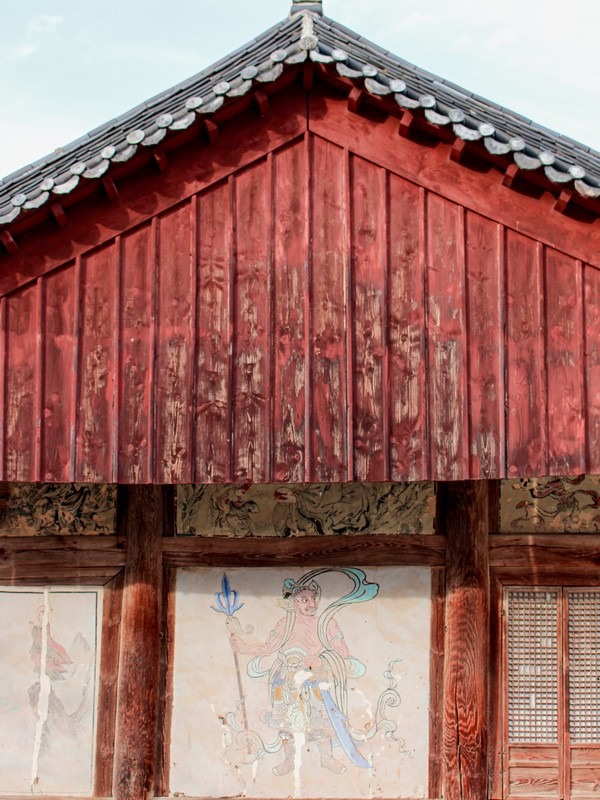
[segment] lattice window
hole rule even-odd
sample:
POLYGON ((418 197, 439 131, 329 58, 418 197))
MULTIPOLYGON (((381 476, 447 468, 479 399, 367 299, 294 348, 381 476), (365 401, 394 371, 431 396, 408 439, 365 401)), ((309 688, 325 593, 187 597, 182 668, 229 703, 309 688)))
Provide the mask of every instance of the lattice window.
POLYGON ((600 743, 600 591, 568 592, 568 642, 569 664, 569 723, 571 743, 600 743))
POLYGON ((510 742, 554 743, 558 741, 558 656, 557 637, 558 615, 558 594, 555 590, 543 592, 512 590, 508 592, 508 734, 510 742))

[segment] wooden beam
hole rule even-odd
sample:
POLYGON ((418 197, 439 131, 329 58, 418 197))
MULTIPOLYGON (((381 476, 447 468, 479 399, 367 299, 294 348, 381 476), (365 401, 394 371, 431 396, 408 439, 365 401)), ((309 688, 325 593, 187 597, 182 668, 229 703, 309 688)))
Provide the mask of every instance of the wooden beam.
POLYGON ((508 188, 512 188, 513 185, 519 172, 519 167, 514 163, 509 163, 506 169, 502 178, 502 184, 508 188))
POLYGON ((568 189, 563 189, 555 202, 554 206, 554 210, 559 213, 564 213, 567 209, 571 202, 573 198, 573 191, 568 189))
POLYGON ((268 114, 270 107, 269 99, 265 92, 261 91, 256 91, 253 95, 253 100, 260 116, 264 117, 268 114))
POLYGON ((459 481, 438 484, 438 518, 447 538, 446 561, 446 623, 444 657, 444 687, 442 784, 444 800, 473 800, 487 797, 488 701, 489 615, 489 571, 488 548, 489 514, 489 484, 485 481, 459 481))
POLYGON ((163 575, 163 597, 162 601, 161 642, 159 684, 159 724, 157 744, 156 795, 161 797, 169 795, 170 781, 170 748, 174 690, 174 648, 175 626, 176 570, 167 568, 163 575))
POLYGON ((109 199, 116 201, 119 199, 119 192, 114 180, 111 176, 105 175, 101 180, 104 189, 109 199))
POLYGON ((168 167, 168 159, 166 154, 163 149, 154 149, 152 154, 155 162, 159 168, 160 172, 164 172, 168 167))
POLYGON ((1 538, 0 547, 0 585, 37 585, 47 583, 49 579, 56 583, 96 585, 105 583, 113 578, 125 564, 125 544, 116 536, 67 535, 69 536, 30 536, 1 538))
POLYGON ((282 538, 276 537, 231 539, 222 537, 209 538, 193 537, 164 538, 163 543, 165 565, 178 567, 193 566, 246 566, 251 567, 296 565, 300 562, 303 566, 322 565, 350 565, 372 566, 384 564, 391 566, 412 565, 444 566, 445 561, 444 551, 445 541, 443 536, 431 535, 384 535, 342 536, 309 536, 282 538))
POLYGON ((17 253, 19 249, 17 244, 15 240, 9 231, 3 231, 0 235, 0 240, 6 249, 8 253, 12 255, 17 253))
POLYGON ((415 117, 412 111, 408 109, 404 109, 399 121, 398 130, 399 135, 406 137, 408 136, 411 128, 415 120, 415 117))
POLYGON ((364 92, 360 89, 356 87, 353 87, 350 92, 347 100, 348 108, 351 112, 358 113, 364 101, 365 97, 364 92))
POLYGON ((53 216, 60 228, 67 226, 68 219, 65 211, 61 203, 57 202, 51 203, 50 209, 53 216))
POLYGON ((213 121, 205 118, 204 123, 204 130, 209 142, 213 144, 218 141, 220 135, 220 131, 218 125, 213 121))
POLYGON ((159 672, 162 581, 161 545, 163 517, 163 491, 161 486, 119 486, 117 513, 118 530, 127 538, 127 551, 121 629, 121 640, 119 660, 119 685, 113 785, 114 800, 149 800, 153 797, 156 761, 157 718, 159 693, 158 678, 159 672))
POLYGON ((537 534, 499 534, 490 537, 490 565, 495 568, 519 568, 528 569, 532 575, 542 572, 567 571, 569 567, 583 575, 600 573, 600 542, 597 536, 586 534, 537 534))
POLYGON ((457 137, 451 147, 449 158, 456 163, 461 163, 467 147, 467 143, 463 140, 457 137))
POLYGON ((97 720, 97 742, 94 775, 94 795, 109 796, 112 790, 115 725, 117 706, 117 679, 123 587, 123 571, 122 571, 104 588, 101 659, 100 663, 97 720))

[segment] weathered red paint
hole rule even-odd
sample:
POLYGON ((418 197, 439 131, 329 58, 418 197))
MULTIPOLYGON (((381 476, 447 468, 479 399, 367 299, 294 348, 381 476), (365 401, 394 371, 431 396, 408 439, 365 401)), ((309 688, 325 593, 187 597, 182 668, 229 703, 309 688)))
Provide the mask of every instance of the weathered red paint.
POLYGON ((36 246, 24 240, 17 254, 5 258, 0 278, 1 479, 142 483, 466 479, 600 471, 600 238, 595 225, 588 226, 551 211, 547 203, 507 190, 497 172, 479 173, 451 161, 449 144, 426 147, 398 135, 396 126, 350 113, 345 102, 313 92, 308 114, 302 98, 270 99, 270 114, 263 120, 249 116, 233 130, 225 124, 215 145, 191 145, 186 159, 170 153, 168 170, 129 178, 119 189, 118 202, 106 200, 96 228, 83 220, 99 203, 72 210, 67 227, 48 235, 48 253, 40 263, 22 264, 22 253, 35 262, 36 246))

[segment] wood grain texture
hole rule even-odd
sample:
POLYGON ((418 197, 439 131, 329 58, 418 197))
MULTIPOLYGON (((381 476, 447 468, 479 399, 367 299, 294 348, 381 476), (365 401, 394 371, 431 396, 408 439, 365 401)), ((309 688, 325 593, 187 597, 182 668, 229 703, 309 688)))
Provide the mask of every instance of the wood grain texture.
POLYGON ((350 164, 350 192, 352 199, 350 218, 351 252, 351 315, 353 344, 351 352, 353 411, 353 479, 360 481, 382 481, 389 474, 388 455, 387 336, 386 296, 387 292, 387 183, 385 171, 357 157, 352 157, 350 164))
POLYGON ((600 448, 598 444, 600 440, 600 338, 599 334, 600 328, 600 271, 585 264, 583 277, 584 287, 584 311, 585 329, 584 350, 586 354, 585 365, 585 404, 586 426, 585 437, 587 452, 587 471, 592 474, 600 474, 600 448))
POLYGON ((163 583, 160 648, 159 695, 158 720, 158 730, 156 760, 156 775, 155 790, 157 796, 168 796, 170 784, 170 751, 174 690, 173 686, 174 674, 175 613, 176 609, 176 569, 165 569, 163 576, 163 583))
POLYGON ((99 685, 97 706, 96 759, 94 773, 94 792, 98 795, 110 795, 112 788, 114 744, 117 707, 117 696, 121 614, 122 610, 123 586, 124 573, 120 571, 118 575, 105 586, 103 594, 103 613, 101 653, 99 671, 99 685))
POLYGON ((429 684, 430 688, 429 765, 428 797, 432 798, 442 796, 442 777, 443 767, 442 762, 443 740, 442 734, 443 730, 444 707, 443 698, 444 683, 443 678, 444 663, 445 585, 445 571, 441 568, 433 568, 431 576, 431 610, 430 667, 429 684))
POLYGON ((469 475, 475 479, 494 477, 505 473, 504 366, 504 295, 503 230, 501 226, 479 215, 468 212, 465 221, 467 288, 469 387, 470 456, 469 475))
POLYGON ((238 139, 226 124, 211 150, 190 144, 169 156, 169 168, 159 175, 142 174, 123 183, 114 217, 95 206, 76 205, 69 219, 70 249, 62 239, 55 273, 39 266, 43 279, 3 297, 1 314, 0 373, 4 479, 148 483, 465 479, 600 471, 599 271, 570 252, 561 226, 569 224, 578 244, 581 223, 560 216, 552 243, 547 225, 530 237, 520 232, 545 203, 510 192, 512 217, 488 204, 489 177, 448 162, 445 143, 429 148, 398 136, 395 127, 350 113, 333 98, 310 99, 312 133, 304 134, 307 113, 293 92, 285 102, 278 97, 265 120, 245 119, 243 154, 230 147, 238 139), (84 228, 76 217, 86 209, 97 222, 84 228))
POLYGON ((80 306, 80 328, 78 332, 79 346, 76 379, 78 383, 77 392, 77 411, 76 478, 81 481, 111 481, 114 475, 113 467, 117 446, 114 438, 113 413, 120 364, 115 333, 118 328, 118 290, 120 249, 118 243, 112 246, 92 251, 81 260, 81 282, 77 290, 80 306))
POLYGON ((467 388, 469 384, 467 361, 467 338, 465 297, 466 291, 465 278, 464 229, 463 208, 431 194, 427 203, 427 307, 430 427, 431 431, 431 467, 433 479, 466 479, 469 475, 467 388))
POLYGON ((494 567, 530 567, 532 571, 543 568, 558 569, 571 565, 582 573, 596 571, 600 566, 600 543, 596 535, 580 534, 523 534, 519 535, 499 534, 490 537, 490 565, 494 567))
POLYGON ((407 565, 444 566, 445 560, 445 536, 425 534, 398 535, 374 535, 324 537, 320 536, 310 536, 286 538, 237 539, 233 548, 231 539, 223 538, 178 537, 162 541, 165 564, 173 567, 198 566, 283 566, 301 563, 305 565, 326 565, 330 564, 372 566, 384 564, 392 566, 407 565))
POLYGON ((233 125, 225 126, 218 142, 210 144, 202 137, 194 135, 181 147, 169 153, 169 169, 162 173, 150 165, 125 181, 119 180, 119 201, 109 201, 98 194, 85 199, 69 210, 69 227, 63 230, 49 222, 37 228, 35 235, 20 238, 20 249, 17 256, 0 256, 0 295, 12 291, 95 247, 112 242, 116 234, 128 232, 148 222, 155 216, 251 164, 269 152, 302 136, 306 128, 306 97, 301 88, 290 87, 288 93, 273 98, 267 120, 262 119, 252 111, 238 117, 233 125))
POLYGON ((158 704, 158 686, 162 585, 162 570, 161 547, 163 512, 163 498, 162 487, 156 486, 119 487, 118 520, 120 531, 126 538, 127 548, 121 627, 121 644, 119 658, 119 682, 114 761, 113 794, 116 800, 131 800, 135 798, 151 798, 154 794, 158 704))
POLYGON ((403 177, 472 211, 508 227, 518 227, 524 234, 592 265, 600 266, 600 218, 590 224, 553 212, 555 199, 549 192, 539 199, 509 189, 502 185, 502 174, 493 170, 486 172, 464 168, 450 159, 452 144, 437 142, 435 147, 424 146, 417 140, 398 135, 398 118, 392 115, 374 125, 370 116, 352 113, 345 102, 332 94, 319 90, 311 92, 309 100, 309 127, 312 132, 354 152, 359 152, 377 164, 403 177))
POLYGON ((255 482, 266 482, 270 473, 271 443, 270 409, 271 353, 271 272, 272 222, 271 218, 272 198, 272 167, 270 159, 266 159, 258 165, 235 177, 235 241, 236 255, 234 271, 235 290, 234 299, 234 362, 232 391, 235 405, 233 431, 233 480, 255 482))
POLYGON ((40 357, 37 339, 40 321, 37 313, 39 300, 38 296, 40 289, 38 284, 34 284, 9 297, 6 306, 6 368, 5 394, 6 410, 3 416, 4 432, 4 458, 6 479, 14 481, 31 481, 39 479, 37 472, 37 454, 39 450, 39 426, 33 422, 38 418, 39 369, 40 357))
POLYGON ((198 198, 198 230, 199 234, 197 275, 198 285, 196 319, 197 348, 194 403, 195 411, 194 442, 194 477, 197 482, 221 482, 231 477, 231 397, 229 389, 231 383, 232 357, 230 345, 232 308, 232 203, 233 181, 216 186, 198 198))
POLYGON ((554 475, 584 473, 586 469, 585 418, 584 410, 583 295, 583 272, 581 263, 547 247, 545 254, 545 271, 546 363, 548 387, 548 474, 554 475))
POLYGON ((44 481, 67 481, 73 479, 73 465, 72 451, 74 431, 68 421, 75 417, 73 388, 76 384, 75 376, 77 367, 75 341, 75 310, 78 297, 76 280, 79 271, 68 267, 48 275, 44 281, 42 300, 45 309, 42 352, 44 373, 42 405, 42 450, 40 455, 44 481))
POLYGON ((312 144, 312 186, 311 209, 312 248, 310 357, 312 378, 311 395, 311 447, 312 461, 309 479, 314 482, 338 481, 347 479, 348 442, 347 435, 346 313, 345 239, 346 209, 346 196, 344 182, 346 155, 342 149, 316 137, 312 144), (337 175, 337 180, 332 180, 331 175, 337 175))
POLYGON ((390 448, 390 474, 394 480, 414 480, 429 473, 429 445, 427 433, 426 335, 425 320, 425 221, 424 210, 425 194, 419 187, 389 174, 389 208, 388 227, 389 249, 388 300, 388 375, 389 397, 388 401, 390 448))
POLYGON ((448 800, 468 800, 487 797, 489 613, 488 519, 489 487, 486 481, 459 481, 438 485, 439 523, 447 538, 446 589, 446 623, 444 655, 443 770, 443 796, 448 800))
POLYGON ((4 585, 26 585, 31 582, 36 585, 47 583, 50 575, 53 581, 60 582, 91 584, 103 584, 112 579, 125 563, 125 546, 123 541, 115 536, 69 536, 16 537, 2 538, 0 542, 0 582, 4 585))
POLYGON ((301 482, 305 480, 307 467, 306 448, 308 435, 307 404, 308 353, 307 346, 309 306, 309 226, 308 203, 309 182, 308 155, 308 140, 303 140, 278 153, 274 159, 274 203, 277 210, 274 221, 274 238, 273 313, 274 319, 273 432, 274 459, 273 478, 277 481, 301 482))
POLYGON ((510 397, 507 420, 508 472, 509 476, 547 475, 547 383, 545 361, 543 302, 544 298, 543 263, 543 249, 538 243, 519 234, 508 231, 506 243, 507 325, 507 390, 510 397))
POLYGON ((119 464, 118 481, 124 483, 147 483, 151 478, 151 444, 153 440, 152 397, 151 390, 153 385, 156 257, 156 237, 157 225, 156 223, 140 228, 122 239, 121 311, 120 330, 122 344, 120 373, 119 402, 122 412, 119 446, 119 464))
POLYGON ((155 481, 159 483, 191 482, 191 444, 193 440, 191 429, 191 410, 194 352, 195 277, 196 215, 195 203, 189 201, 158 217, 157 274, 156 355, 156 389, 153 400, 154 404, 155 433, 152 437, 156 453, 155 481))

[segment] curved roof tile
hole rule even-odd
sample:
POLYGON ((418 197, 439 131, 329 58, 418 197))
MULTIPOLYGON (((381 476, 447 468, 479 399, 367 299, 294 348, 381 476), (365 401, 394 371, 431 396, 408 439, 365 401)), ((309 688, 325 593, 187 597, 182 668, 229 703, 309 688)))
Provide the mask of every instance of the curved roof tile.
POLYGON ((192 125, 197 117, 214 114, 227 102, 248 93, 254 85, 276 81, 287 67, 303 62, 309 54, 312 61, 322 64, 377 97, 392 96, 400 108, 422 109, 426 120, 438 126, 451 126, 454 135, 466 141, 482 140, 489 153, 512 158, 521 170, 542 170, 549 181, 563 186, 568 183, 584 198, 600 197, 600 153, 534 123, 528 119, 419 68, 379 47, 332 20, 307 10, 299 4, 299 11, 250 42, 201 72, 94 130, 64 148, 0 180, 0 226, 8 226, 22 214, 50 202, 53 195, 68 195, 83 181, 96 181, 109 170, 112 163, 121 163, 132 158, 140 147, 154 148, 172 131, 180 131, 192 125))

